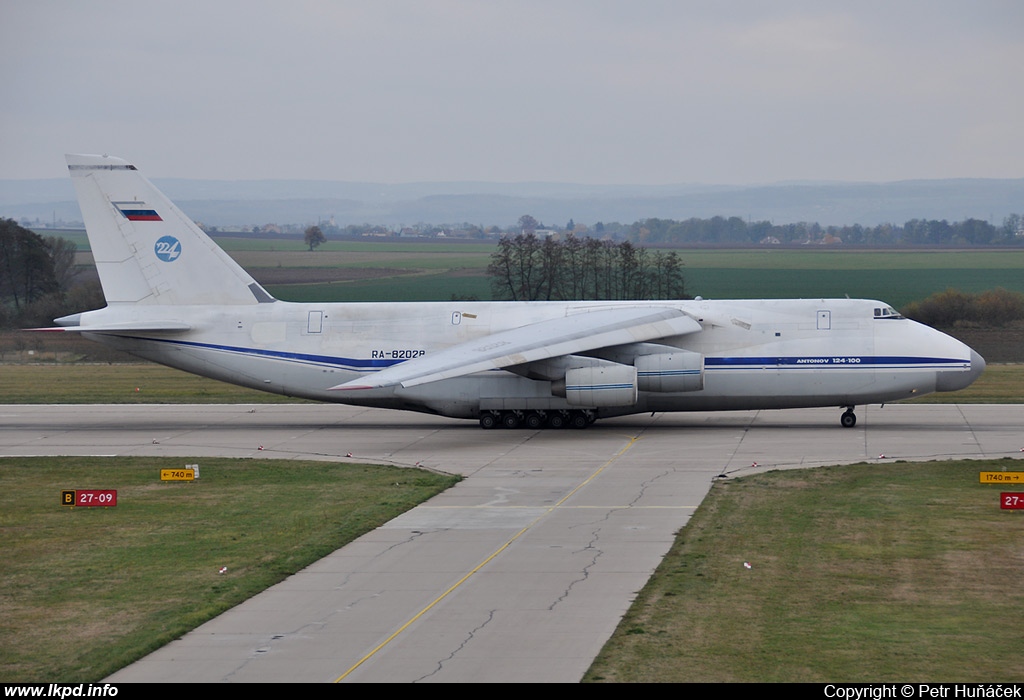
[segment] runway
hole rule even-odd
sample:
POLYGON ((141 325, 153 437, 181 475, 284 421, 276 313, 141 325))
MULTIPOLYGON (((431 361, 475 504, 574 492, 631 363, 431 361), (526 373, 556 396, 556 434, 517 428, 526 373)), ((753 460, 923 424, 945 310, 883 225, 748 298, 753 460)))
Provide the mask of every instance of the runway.
POLYGON ((460 484, 112 676, 109 681, 282 682, 578 682, 714 480, 766 470, 868 461, 893 463, 893 479, 899 479, 899 460, 1024 457, 1024 405, 900 405, 859 407, 857 428, 839 428, 839 409, 645 415, 602 421, 583 431, 480 430, 473 422, 325 404, 242 406, 0 406, 0 455, 128 455, 260 457, 357 461, 426 467, 467 476, 460 484))

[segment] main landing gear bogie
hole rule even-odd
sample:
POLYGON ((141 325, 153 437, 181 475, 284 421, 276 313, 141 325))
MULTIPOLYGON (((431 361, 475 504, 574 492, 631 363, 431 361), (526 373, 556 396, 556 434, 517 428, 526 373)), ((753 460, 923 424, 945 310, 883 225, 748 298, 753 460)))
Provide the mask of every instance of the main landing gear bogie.
POLYGON ((492 429, 500 426, 509 429, 523 427, 533 430, 548 428, 553 429, 571 428, 578 429, 585 428, 596 420, 592 411, 578 410, 531 411, 507 410, 503 411, 485 411, 480 414, 479 421, 480 427, 484 429, 492 429))
POLYGON ((854 412, 854 407, 850 406, 844 412, 841 416, 840 422, 843 428, 853 428, 856 424, 857 418, 854 412))

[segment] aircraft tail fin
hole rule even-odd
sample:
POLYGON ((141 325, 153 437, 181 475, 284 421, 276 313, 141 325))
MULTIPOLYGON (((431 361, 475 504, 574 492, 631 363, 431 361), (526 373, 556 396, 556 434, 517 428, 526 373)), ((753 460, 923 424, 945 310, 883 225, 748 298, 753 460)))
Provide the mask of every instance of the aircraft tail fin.
POLYGON ((131 164, 121 159, 107 156, 68 154, 66 158, 76 192, 105 297, 108 303, 172 305, 234 304, 244 305, 273 302, 273 298, 131 164))

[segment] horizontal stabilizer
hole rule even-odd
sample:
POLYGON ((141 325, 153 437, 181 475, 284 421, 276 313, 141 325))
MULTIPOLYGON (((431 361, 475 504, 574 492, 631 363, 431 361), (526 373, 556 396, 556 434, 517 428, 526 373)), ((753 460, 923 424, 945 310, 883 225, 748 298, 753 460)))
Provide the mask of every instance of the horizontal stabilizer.
POLYGON ((23 329, 34 332, 79 332, 115 334, 127 334, 157 332, 181 332, 191 330, 192 326, 186 323, 174 321, 163 322, 157 321, 155 322, 131 322, 78 326, 23 329))

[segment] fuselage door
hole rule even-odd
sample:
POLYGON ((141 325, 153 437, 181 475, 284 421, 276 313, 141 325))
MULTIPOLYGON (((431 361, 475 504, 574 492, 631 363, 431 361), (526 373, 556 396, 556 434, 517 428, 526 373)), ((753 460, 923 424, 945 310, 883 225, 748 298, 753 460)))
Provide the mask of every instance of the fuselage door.
POLYGON ((817 313, 817 330, 831 330, 831 312, 828 310, 819 310, 817 313))
POLYGON ((309 311, 308 318, 307 332, 310 334, 319 334, 322 332, 323 322, 323 311, 309 311))

